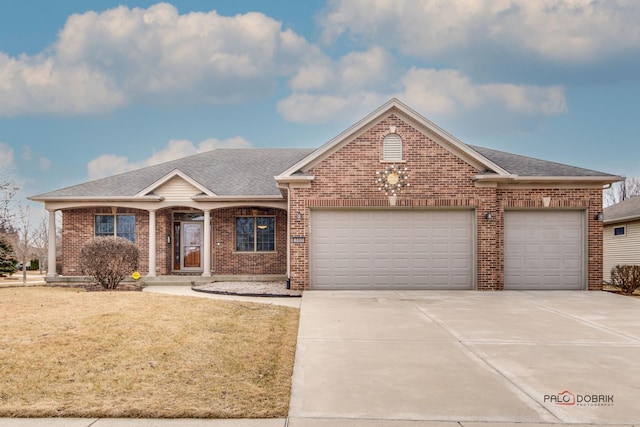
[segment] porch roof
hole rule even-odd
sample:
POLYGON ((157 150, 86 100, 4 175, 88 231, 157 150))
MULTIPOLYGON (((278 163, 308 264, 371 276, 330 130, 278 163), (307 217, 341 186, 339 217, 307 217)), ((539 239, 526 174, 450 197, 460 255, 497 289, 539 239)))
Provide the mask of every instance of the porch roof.
POLYGON ((32 200, 41 201, 56 199, 74 199, 88 197, 96 198, 133 197, 174 171, 178 170, 200 185, 218 196, 281 196, 280 191, 273 177, 277 175, 312 152, 312 149, 216 149, 211 151, 88 182, 30 197, 32 200))

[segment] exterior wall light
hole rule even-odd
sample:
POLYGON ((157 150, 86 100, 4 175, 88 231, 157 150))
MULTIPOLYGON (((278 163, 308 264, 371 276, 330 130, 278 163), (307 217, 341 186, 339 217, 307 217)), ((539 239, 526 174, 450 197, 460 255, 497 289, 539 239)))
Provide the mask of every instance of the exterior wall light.
POLYGON ((486 220, 492 220, 493 218, 493 214, 491 212, 487 212, 484 217, 485 217, 486 220))
POLYGON ((301 221, 302 219, 302 215, 299 211, 296 216, 297 221, 301 221))
POLYGON ((602 222, 604 220, 604 216, 602 212, 598 212, 594 217, 594 220, 602 222))
POLYGON ((167 235, 167 244, 171 244, 171 235, 167 235))

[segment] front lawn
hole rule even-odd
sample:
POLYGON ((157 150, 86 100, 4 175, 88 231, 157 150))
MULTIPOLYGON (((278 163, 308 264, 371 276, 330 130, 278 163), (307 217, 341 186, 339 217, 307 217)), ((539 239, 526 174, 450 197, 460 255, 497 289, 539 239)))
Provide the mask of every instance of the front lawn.
POLYGON ((299 310, 285 307, 133 292, 91 292, 57 288, 0 288, 0 417, 171 417, 254 418, 287 416, 297 331, 299 310))

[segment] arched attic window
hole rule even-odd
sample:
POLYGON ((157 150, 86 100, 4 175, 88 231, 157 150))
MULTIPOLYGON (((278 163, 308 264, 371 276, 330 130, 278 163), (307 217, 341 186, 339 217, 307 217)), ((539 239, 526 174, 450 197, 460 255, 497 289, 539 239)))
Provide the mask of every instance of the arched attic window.
POLYGON ((386 135, 383 141, 383 161, 402 161, 402 140, 400 136, 394 133, 386 135))

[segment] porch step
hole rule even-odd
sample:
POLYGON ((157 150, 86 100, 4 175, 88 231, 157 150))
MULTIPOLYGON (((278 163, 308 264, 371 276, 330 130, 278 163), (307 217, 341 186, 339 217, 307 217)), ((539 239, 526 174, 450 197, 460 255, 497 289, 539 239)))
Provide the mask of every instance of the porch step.
POLYGON ((145 277, 141 278, 140 282, 147 286, 160 286, 165 285, 178 286, 182 285, 187 286, 196 286, 214 282, 236 282, 240 281, 247 282, 259 282, 286 281, 286 275, 213 275, 209 277, 199 276, 167 276, 145 277))
MULTIPOLYGON (((165 276, 148 277, 144 276, 139 279, 138 283, 145 286, 196 286, 216 282, 236 282, 240 281, 249 282, 260 282, 283 281, 287 279, 286 275, 213 275, 209 277, 198 276, 187 276, 169 275, 165 276)), ((55 277, 46 277, 46 283, 52 285, 79 285, 87 282, 85 278, 81 276, 59 276, 55 277)), ((134 279, 126 278, 122 283, 133 283, 134 279)))

